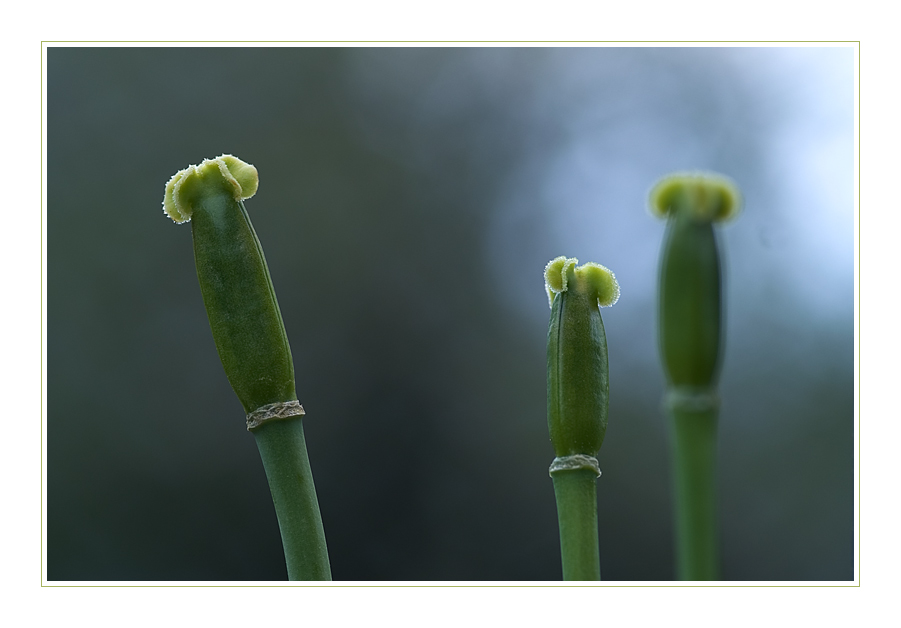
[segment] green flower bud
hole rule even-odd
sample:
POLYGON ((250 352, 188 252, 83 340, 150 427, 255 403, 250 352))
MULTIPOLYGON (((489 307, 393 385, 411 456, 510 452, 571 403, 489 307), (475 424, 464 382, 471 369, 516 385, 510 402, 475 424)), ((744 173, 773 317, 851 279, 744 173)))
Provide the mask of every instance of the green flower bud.
POLYGON ((602 445, 607 425, 609 379, 606 336, 599 308, 612 305, 619 299, 619 287, 612 272, 599 264, 589 263, 576 267, 578 259, 559 257, 549 262, 545 270, 545 285, 551 307, 547 349, 548 399, 548 426, 553 447, 557 457, 580 455, 595 456, 602 445))
POLYGON ((651 189, 649 206, 652 212, 669 220, 661 258, 659 292, 659 342, 665 372, 670 386, 704 390, 716 384, 721 352, 721 270, 716 235, 712 223, 729 219, 737 215, 741 202, 737 187, 726 178, 715 174, 692 173, 671 175, 662 179, 651 189))
POLYGON ((165 213, 177 223, 191 221, 197 273, 212 332, 226 375, 247 413, 255 417, 248 427, 255 428, 264 420, 287 418, 304 412, 296 402, 293 360, 270 276, 260 244, 243 203, 256 192, 258 185, 257 171, 254 167, 229 154, 177 172, 167 183, 163 203, 165 213))
POLYGON ((191 221, 196 269, 214 341, 227 376, 246 413, 247 429, 253 432, 268 480, 284 548, 288 577, 292 580, 331 580, 331 575, 322 523, 306 448, 302 420, 286 420, 305 414, 296 396, 292 356, 262 248, 242 202, 254 194, 258 186, 257 169, 229 154, 177 172, 166 185, 163 204, 164 212, 177 223, 191 221))

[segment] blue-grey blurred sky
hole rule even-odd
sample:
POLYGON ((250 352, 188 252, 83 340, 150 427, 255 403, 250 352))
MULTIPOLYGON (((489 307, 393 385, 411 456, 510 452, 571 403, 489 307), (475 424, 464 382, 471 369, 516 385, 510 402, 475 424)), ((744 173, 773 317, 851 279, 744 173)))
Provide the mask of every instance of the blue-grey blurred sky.
POLYGON ((602 575, 610 580, 665 580, 673 577, 668 432, 660 407, 664 381, 656 357, 655 300, 657 261, 664 225, 645 210, 645 195, 656 179, 673 170, 713 170, 734 178, 744 194, 745 211, 720 232, 726 271, 726 351, 721 381, 720 494, 724 578, 736 580, 850 580, 853 576, 854 49, 849 47, 622 48, 51 48, 48 53, 48 569, 49 579, 277 579, 283 577, 278 534, 258 456, 214 350, 192 266, 190 226, 174 226, 159 210, 164 183, 179 168, 228 151, 258 166, 261 191, 246 204, 264 247, 295 357, 310 454, 337 580, 552 580, 560 577, 555 514, 547 467, 552 457, 544 416, 544 350, 548 308, 541 275, 545 263, 560 254, 600 263, 617 273, 623 297, 603 314, 610 347, 611 409, 599 484, 602 575), (109 186, 98 197, 94 181, 101 170, 109 186))

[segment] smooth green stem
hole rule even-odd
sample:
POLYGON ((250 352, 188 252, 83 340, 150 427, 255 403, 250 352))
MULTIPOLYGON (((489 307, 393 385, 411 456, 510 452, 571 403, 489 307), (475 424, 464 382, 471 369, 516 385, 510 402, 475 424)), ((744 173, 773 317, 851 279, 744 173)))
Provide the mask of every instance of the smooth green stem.
POLYGON ((593 471, 585 469, 556 471, 552 476, 557 505, 563 576, 564 581, 600 581, 600 572, 596 483, 598 478, 593 471))
POLYGON ((676 514, 676 543, 677 575, 680 580, 693 581, 719 580, 715 492, 715 477, 717 414, 716 409, 700 410, 670 406, 670 413, 673 419, 676 514))
POLYGON ((278 520, 287 565, 288 579, 294 581, 331 580, 331 575, 324 532, 306 447, 301 416, 288 419, 269 422, 256 429, 253 433, 263 462, 278 520))

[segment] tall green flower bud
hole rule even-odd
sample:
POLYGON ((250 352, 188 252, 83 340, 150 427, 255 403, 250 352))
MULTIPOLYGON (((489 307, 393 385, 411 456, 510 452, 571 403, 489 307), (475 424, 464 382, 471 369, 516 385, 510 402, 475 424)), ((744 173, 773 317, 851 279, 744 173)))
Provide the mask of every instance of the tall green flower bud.
POLYGON ((305 413, 296 396, 293 361, 284 325, 262 248, 242 201, 254 195, 258 186, 257 168, 229 154, 181 170, 167 182, 162 209, 176 224, 191 221, 196 269, 213 337, 226 374, 245 411, 247 427, 254 435, 268 479, 280 528, 289 580, 329 580, 330 572, 324 534, 300 417, 305 413))
POLYGON ((198 166, 191 166, 175 174, 166 186, 163 211, 178 223, 191 221, 196 269, 213 336, 227 377, 248 415, 248 429, 257 428, 253 413, 269 405, 289 403, 295 416, 304 413, 296 398, 293 361, 284 326, 261 246, 242 201, 254 195, 258 187, 258 175, 254 167, 230 155, 224 155, 212 160, 205 160, 198 166))
POLYGON ((729 180, 718 175, 702 174, 675 174, 664 178, 655 185, 650 194, 650 209, 656 215, 667 218, 667 227, 661 260, 659 291, 659 343, 665 372, 670 386, 702 389, 715 385, 720 361, 722 332, 721 269, 714 223, 730 219, 738 213, 740 199, 737 189, 729 180))
POLYGON ((613 274, 605 267, 592 263, 576 267, 578 259, 559 257, 550 262, 545 269, 545 286, 551 308, 547 345, 547 393, 549 434, 556 456, 549 471, 553 480, 558 512, 563 576, 564 580, 600 580, 597 518, 596 481, 600 473, 596 456, 603 442, 607 426, 609 387, 607 345, 605 331, 599 308, 613 305, 619 297, 619 287, 613 274))
POLYGON ((609 381, 606 335, 599 308, 613 305, 619 297, 619 287, 613 274, 605 267, 590 262, 577 268, 578 259, 558 257, 548 264, 545 271, 545 284, 551 306, 547 345, 548 423, 551 440, 557 457, 580 454, 595 456, 602 445, 607 425, 609 381))
POLYGON ((719 175, 699 173, 669 175, 656 184, 650 193, 650 209, 655 215, 668 218, 661 259, 659 285, 658 322, 661 359, 667 380, 666 408, 672 420, 677 568, 679 578, 685 580, 715 580, 719 578, 715 491, 716 437, 719 402, 716 387, 722 353, 722 272, 714 224, 734 217, 739 210, 740 196, 734 183, 719 175))

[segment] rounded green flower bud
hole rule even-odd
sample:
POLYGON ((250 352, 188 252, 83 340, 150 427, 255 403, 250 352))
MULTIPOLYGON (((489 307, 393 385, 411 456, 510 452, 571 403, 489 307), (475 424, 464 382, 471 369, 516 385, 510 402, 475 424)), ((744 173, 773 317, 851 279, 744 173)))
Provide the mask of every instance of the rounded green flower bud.
POLYGON ((602 444, 607 425, 609 380, 606 336, 599 308, 613 305, 619 297, 619 287, 612 272, 599 264, 590 263, 577 267, 578 259, 560 257, 550 261, 545 270, 545 285, 551 305, 547 350, 548 404, 548 423, 551 441, 557 456, 596 455, 602 444))
POLYGON ((304 413, 296 399, 293 362, 281 315, 261 246, 242 201, 254 195, 258 186, 258 173, 253 166, 231 155, 223 155, 179 171, 167 182, 163 204, 165 213, 177 223, 191 221, 196 269, 214 340, 226 374, 248 416, 248 428, 254 429, 269 420, 286 418, 304 413))
POLYGON ((723 176, 709 173, 682 173, 664 177, 651 189, 649 205, 654 214, 667 217, 667 228, 661 258, 659 285, 659 341, 663 364, 669 384, 673 386, 702 390, 714 386, 718 373, 721 351, 721 271, 717 240, 712 223, 733 218, 740 208, 741 198, 736 185, 723 176))

